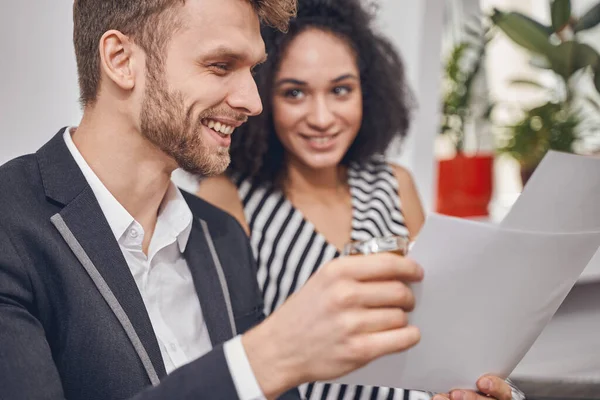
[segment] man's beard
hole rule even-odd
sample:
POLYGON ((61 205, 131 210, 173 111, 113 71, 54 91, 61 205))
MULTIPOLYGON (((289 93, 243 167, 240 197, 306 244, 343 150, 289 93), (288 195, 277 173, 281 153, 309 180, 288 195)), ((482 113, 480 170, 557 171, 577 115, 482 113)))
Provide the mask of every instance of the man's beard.
POLYGON ((169 91, 161 68, 149 65, 147 76, 147 84, 141 111, 141 134, 169 156, 175 160, 179 167, 191 173, 206 176, 216 175, 224 172, 230 162, 229 149, 219 146, 213 147, 206 143, 201 122, 203 119, 220 116, 227 116, 238 120, 246 118, 242 115, 232 115, 233 111, 215 108, 206 110, 194 117, 192 107, 186 109, 184 99, 181 93, 169 91))

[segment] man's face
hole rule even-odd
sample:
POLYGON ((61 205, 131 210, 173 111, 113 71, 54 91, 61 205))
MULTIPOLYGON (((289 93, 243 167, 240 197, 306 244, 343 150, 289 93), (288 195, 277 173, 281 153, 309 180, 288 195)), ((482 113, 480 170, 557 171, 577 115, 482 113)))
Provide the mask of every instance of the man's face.
POLYGON ((246 121, 248 117, 259 114, 263 109, 251 69, 265 58, 264 44, 260 35, 259 19, 248 0, 188 0, 180 12, 183 24, 172 36, 166 49, 163 67, 156 57, 147 57, 144 96, 141 111, 141 133, 175 161, 180 167, 194 174, 211 175, 222 173, 229 164, 230 136, 234 129, 246 121))

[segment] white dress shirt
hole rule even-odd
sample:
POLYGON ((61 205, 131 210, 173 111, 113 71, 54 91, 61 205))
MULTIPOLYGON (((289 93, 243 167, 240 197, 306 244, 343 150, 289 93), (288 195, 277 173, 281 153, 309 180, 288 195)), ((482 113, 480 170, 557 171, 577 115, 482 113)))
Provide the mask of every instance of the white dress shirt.
MULTIPOLYGON (((206 324, 188 265, 183 253, 187 245, 192 226, 193 215, 181 193, 172 182, 160 207, 158 217, 147 255, 143 252, 142 247, 145 233, 142 227, 116 199, 95 174, 76 147, 71 137, 71 129, 66 129, 64 137, 67 146, 95 195, 124 256, 141 295, 157 338, 167 374, 211 351, 212 346, 206 324)), ((256 380, 241 341, 241 335, 225 343, 224 352, 240 400, 264 400, 264 396, 256 380)))

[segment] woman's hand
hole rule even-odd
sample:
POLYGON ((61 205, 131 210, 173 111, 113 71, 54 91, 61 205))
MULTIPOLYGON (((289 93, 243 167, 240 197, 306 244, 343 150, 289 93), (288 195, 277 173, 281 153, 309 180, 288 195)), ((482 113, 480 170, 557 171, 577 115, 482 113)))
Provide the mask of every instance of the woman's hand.
POLYGON ((484 376, 478 380, 477 384, 480 394, 469 390, 455 390, 447 394, 437 394, 433 400, 488 400, 491 398, 499 400, 512 400, 512 390, 510 385, 503 379, 493 376, 484 376))

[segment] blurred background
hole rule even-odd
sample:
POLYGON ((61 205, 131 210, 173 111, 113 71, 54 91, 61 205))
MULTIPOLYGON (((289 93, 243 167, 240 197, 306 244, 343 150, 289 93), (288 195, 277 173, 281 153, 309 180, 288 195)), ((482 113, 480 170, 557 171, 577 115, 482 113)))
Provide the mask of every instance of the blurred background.
MULTIPOLYGON (((549 149, 595 156, 600 153, 600 0, 366 0, 377 10, 380 30, 389 36, 401 51, 418 105, 409 138, 389 148, 389 159, 411 169, 427 211, 497 222, 506 214, 521 192, 524 184, 549 149)), ((76 71, 72 42, 71 1, 22 0, 2 3, 0 10, 0 81, 0 164, 16 156, 34 151, 65 125, 76 125, 80 117, 76 71)), ((515 374, 525 388, 532 390, 531 398, 600 398, 600 250, 587 274, 576 287, 515 374), (564 388, 573 388, 573 394, 564 394, 564 388)))
MULTIPOLYGON (((366 0, 377 12, 380 28, 400 49, 408 71, 408 78, 418 101, 410 137, 389 149, 390 159, 408 167, 414 175, 426 209, 458 216, 500 220, 518 197, 523 184, 548 149, 589 154, 600 152, 600 80, 598 51, 600 47, 600 8, 597 0, 550 1, 542 0, 366 0)), ((18 2, 3 2, 0 23, 2 57, 0 61, 0 131, 6 138, 0 147, 0 164, 22 153, 34 151, 62 126, 77 123, 81 115, 72 42, 71 0, 45 1, 23 0, 18 2)))

